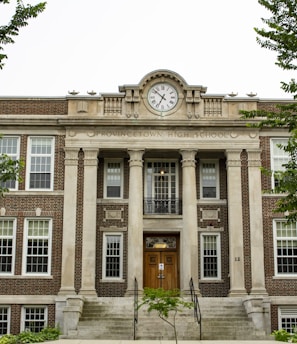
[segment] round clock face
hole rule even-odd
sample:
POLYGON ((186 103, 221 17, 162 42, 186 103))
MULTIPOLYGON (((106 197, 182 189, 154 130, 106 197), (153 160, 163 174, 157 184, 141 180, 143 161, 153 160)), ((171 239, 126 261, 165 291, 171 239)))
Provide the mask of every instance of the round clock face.
POLYGON ((178 95, 176 89, 171 85, 167 83, 157 83, 150 88, 148 92, 148 102, 153 109, 161 112, 165 112, 170 110, 174 108, 176 105, 178 101, 178 95))

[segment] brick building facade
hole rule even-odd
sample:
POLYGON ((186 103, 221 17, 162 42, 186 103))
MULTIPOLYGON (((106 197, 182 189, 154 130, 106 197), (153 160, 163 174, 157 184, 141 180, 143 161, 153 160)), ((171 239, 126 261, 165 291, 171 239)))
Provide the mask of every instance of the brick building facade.
POLYGON ((276 202, 282 196, 264 191, 274 189, 274 179, 260 174, 260 166, 272 168, 281 166, 286 158, 277 145, 288 139, 288 131, 281 129, 250 129, 240 117, 240 110, 271 109, 284 100, 262 99, 250 96, 242 98, 225 95, 208 95, 204 86, 188 85, 180 75, 165 69, 148 73, 138 84, 121 86, 118 93, 83 96, 77 95, 55 98, 0 97, 1 151, 25 162, 21 181, 10 185, 10 191, 0 201, 0 242, 1 246, 0 277, 0 291, 1 333, 16 333, 27 328, 37 330, 47 325, 59 324, 67 331, 66 309, 70 299, 84 300, 96 297, 127 297, 133 294, 135 277, 141 290, 145 287, 179 288, 188 294, 191 277, 200 297, 240 297, 246 305, 247 310, 267 333, 281 327, 292 329, 297 322, 297 226, 284 227, 284 215, 273 212, 276 202), (266 308, 266 318, 259 321, 259 315, 266 308))

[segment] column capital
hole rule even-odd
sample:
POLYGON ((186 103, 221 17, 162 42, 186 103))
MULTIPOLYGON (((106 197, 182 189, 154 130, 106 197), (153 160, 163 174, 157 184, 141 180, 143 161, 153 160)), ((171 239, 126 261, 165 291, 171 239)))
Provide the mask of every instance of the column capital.
POLYGON ((187 149, 183 150, 185 149, 179 151, 182 156, 182 161, 181 159, 182 165, 182 167, 195 167, 196 161, 195 157, 197 153, 197 150, 187 149))
POLYGON ((127 150, 130 157, 129 162, 129 167, 138 166, 142 167, 143 165, 143 160, 142 158, 145 150, 143 149, 129 149, 127 150))
POLYGON ((76 166, 78 162, 78 155, 79 149, 77 148, 69 147, 65 147, 64 150, 65 155, 64 160, 65 165, 74 166, 76 166))
POLYGON ((261 167, 261 154, 262 150, 260 149, 249 149, 247 150, 248 156, 248 167, 261 167))
POLYGON ((227 158, 226 164, 228 169, 229 166, 230 167, 241 167, 241 155, 242 149, 228 149, 224 151, 227 158))
POLYGON ((98 157, 99 149, 97 148, 85 148, 83 149, 84 155, 84 165, 91 166, 97 166, 98 162, 98 157))

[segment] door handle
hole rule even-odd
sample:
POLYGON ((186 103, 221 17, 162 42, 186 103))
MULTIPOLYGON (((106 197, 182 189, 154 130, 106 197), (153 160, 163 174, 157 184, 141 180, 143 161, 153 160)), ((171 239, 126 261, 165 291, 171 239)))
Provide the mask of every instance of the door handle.
POLYGON ((162 274, 160 274, 156 277, 159 279, 165 279, 165 276, 162 274))

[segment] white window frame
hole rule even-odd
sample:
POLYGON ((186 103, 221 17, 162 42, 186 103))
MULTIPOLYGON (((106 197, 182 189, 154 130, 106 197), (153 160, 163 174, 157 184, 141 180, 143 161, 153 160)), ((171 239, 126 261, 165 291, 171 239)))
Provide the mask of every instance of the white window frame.
MULTIPOLYGON (((51 266, 52 244, 52 219, 50 218, 45 218, 39 217, 37 218, 27 218, 25 219, 24 232, 24 238, 23 261, 22 274, 28 276, 50 276, 51 274, 51 266), (27 261, 28 239, 28 229, 29 229, 28 225, 30 221, 46 221, 49 223, 48 230, 48 238, 47 236, 48 244, 48 267, 47 272, 27 272, 27 261)), ((32 236, 32 238, 37 239, 43 239, 46 237, 42 236, 32 236)))
MULTIPOLYGON (((21 331, 29 330, 25 327, 26 317, 26 310, 29 309, 43 309, 45 310, 44 315, 44 327, 45 329, 48 325, 48 307, 43 305, 25 305, 22 307, 21 314, 21 331)), ((36 319, 36 321, 40 321, 40 319, 36 319)), ((35 320, 31 320, 29 321, 33 321, 35 320)))
POLYGON ((208 280, 206 281, 215 280, 221 280, 221 237, 220 233, 214 232, 204 232, 200 234, 200 262, 201 280, 208 280), (216 247, 217 253, 215 257, 217 257, 217 276, 215 277, 204 276, 204 258, 205 257, 204 252, 204 241, 205 237, 210 237, 208 236, 212 236, 216 237, 216 247))
POLYGON ((289 160, 289 154, 279 147, 281 155, 274 155, 274 147, 275 147, 280 144, 286 146, 288 143, 288 138, 284 137, 280 137, 278 138, 271 138, 270 141, 270 151, 271 171, 274 171, 271 175, 271 187, 274 191, 275 187, 275 176, 274 172, 280 171, 284 171, 285 169, 283 166, 281 170, 279 169, 275 170, 275 160, 278 159, 282 159, 284 164, 288 162, 289 160))
POLYGON ((104 198, 111 199, 122 199, 123 197, 123 182, 124 178, 123 163, 123 159, 119 159, 115 158, 116 159, 106 158, 108 159, 104 159, 104 198), (107 189, 108 185, 107 181, 108 169, 108 164, 110 163, 119 163, 120 165, 120 196, 118 197, 114 197, 108 196, 107 189))
MULTIPOLYGON (((3 235, 2 237, 0 232, 0 238, 12 238, 12 260, 11 265, 12 263, 12 268, 11 272, 1 272, 0 270, 0 276, 10 275, 14 275, 15 265, 15 259, 16 241, 16 220, 15 218, 1 217, 0 219, 0 223, 4 222, 5 221, 12 221, 13 223, 13 234, 11 235, 3 235)), ((3 253, 1 252, 0 252, 1 255, 3 253)))
POLYGON ((284 329, 293 334, 294 332, 294 328, 296 328, 297 324, 297 305, 293 306, 279 306, 278 309, 278 328, 279 330, 284 329), (282 320, 284 319, 294 319, 293 323, 294 321, 293 327, 288 328, 287 326, 285 329, 282 325, 282 320))
POLYGON ((30 136, 28 139, 27 160, 26 182, 26 190, 41 191, 53 191, 54 175, 55 150, 55 137, 51 136, 30 136), (32 167, 32 157, 50 157, 51 161, 50 171, 47 171, 47 173, 50 173, 50 187, 48 188, 30 188, 30 179, 32 167), (32 141, 35 139, 50 139, 51 141, 51 154, 32 154, 32 141))
POLYGON ((106 232, 104 233, 103 234, 103 249, 102 268, 102 279, 106 281, 117 281, 122 282, 123 280, 123 233, 119 232, 106 232), (120 257, 119 272, 119 276, 114 277, 106 276, 106 268, 107 248, 107 237, 110 236, 118 236, 120 239, 120 257))
POLYGON ((220 187, 219 174, 219 161, 215 159, 201 159, 200 162, 200 198, 204 200, 218 200, 219 198, 220 192, 219 185, 220 187), (204 177, 203 170, 203 164, 205 164, 208 163, 215 164, 215 168, 216 186, 215 184, 216 190, 216 196, 214 197, 203 197, 203 186, 204 188, 203 181, 203 175, 204 177))
MULTIPOLYGON (((11 320, 11 307, 6 305, 0 305, 0 309, 6 309, 7 311, 7 333, 5 334, 10 334, 10 328, 11 324, 10 326, 11 320)), ((0 338, 3 335, 5 335, 4 333, 2 334, 0 332, 0 338)), ((3 321, 2 321, 3 323, 5 322, 3 321)))
MULTIPOLYGON (((15 136, 5 135, 1 138, 0 139, 0 143, 3 142, 3 139, 9 138, 18 140, 17 141, 16 144, 16 151, 15 153, 7 152, 7 150, 0 149, 0 154, 4 154, 8 155, 11 159, 15 160, 19 160, 20 158, 20 138, 19 136, 15 136)), ((15 188, 9 187, 9 183, 11 183, 11 181, 6 182, 2 183, 4 187, 7 187, 10 191, 18 190, 18 180, 13 181, 15 184, 15 188)))
MULTIPOLYGON (((282 238, 277 237, 277 223, 283 223, 287 229, 287 226, 285 225, 286 221, 282 219, 275 219, 273 222, 273 226, 274 244, 274 262, 275 276, 284 278, 291 277, 297 278, 297 273, 279 273, 278 270, 278 264, 277 259, 278 261, 278 256, 277 252, 278 248, 277 243, 278 239, 281 240, 292 240, 297 241, 297 235, 295 238, 294 236, 290 237, 280 237, 282 238)), ((294 257, 294 255, 290 256, 288 257, 294 257)), ((297 227, 297 224, 295 224, 296 225, 297 227)))

